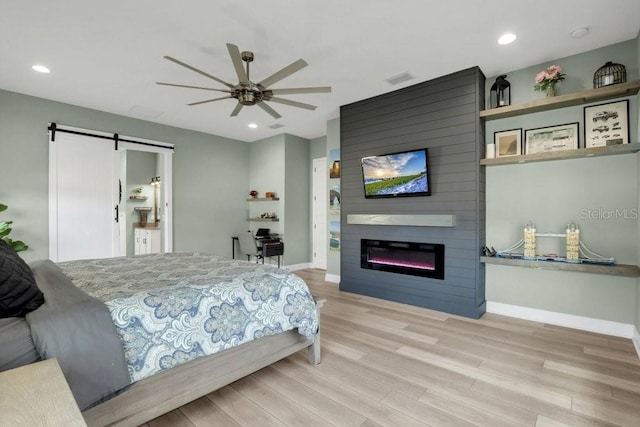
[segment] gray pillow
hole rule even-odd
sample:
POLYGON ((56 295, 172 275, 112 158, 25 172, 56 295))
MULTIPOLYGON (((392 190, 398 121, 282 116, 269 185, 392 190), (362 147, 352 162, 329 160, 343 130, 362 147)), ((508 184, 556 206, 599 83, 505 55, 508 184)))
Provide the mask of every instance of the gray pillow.
POLYGON ((0 318, 15 317, 21 317, 34 310, 44 303, 44 296, 37 286, 32 272, 30 268, 7 243, 0 239, 0 318))

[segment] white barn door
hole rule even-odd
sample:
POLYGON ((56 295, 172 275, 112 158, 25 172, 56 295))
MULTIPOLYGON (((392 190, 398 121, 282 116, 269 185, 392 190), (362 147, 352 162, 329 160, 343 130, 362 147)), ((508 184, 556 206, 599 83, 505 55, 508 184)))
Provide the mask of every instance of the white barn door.
POLYGON ((49 168, 49 258, 55 262, 83 259, 106 258, 120 255, 119 238, 119 228, 116 209, 119 199, 119 155, 115 147, 115 141, 91 136, 73 134, 62 132, 54 132, 55 138, 51 141, 51 130, 49 136, 50 143, 49 168))

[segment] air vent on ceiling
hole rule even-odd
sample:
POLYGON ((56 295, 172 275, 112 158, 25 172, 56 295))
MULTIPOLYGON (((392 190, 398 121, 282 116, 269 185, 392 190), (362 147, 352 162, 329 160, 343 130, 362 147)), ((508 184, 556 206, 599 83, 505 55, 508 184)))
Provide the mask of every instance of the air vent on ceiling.
POLYGON ((387 82, 392 85, 396 85, 403 82, 410 80, 414 78, 409 72, 405 72, 386 79, 387 82))
POLYGON ((268 126, 269 128, 274 129, 278 129, 283 127, 285 126, 279 123, 275 123, 275 124, 268 126))

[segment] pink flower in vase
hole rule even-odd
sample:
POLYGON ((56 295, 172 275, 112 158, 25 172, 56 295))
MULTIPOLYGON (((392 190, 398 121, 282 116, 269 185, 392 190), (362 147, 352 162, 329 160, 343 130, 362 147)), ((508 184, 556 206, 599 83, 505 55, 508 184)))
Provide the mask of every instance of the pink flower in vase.
POLYGON ((546 69, 536 74, 535 81, 534 90, 539 91, 547 91, 548 88, 554 88, 557 83, 565 79, 565 74, 563 74, 560 66, 555 65, 551 65, 546 69))
POLYGON ((556 78, 561 72, 561 67, 560 67, 556 65, 551 65, 546 71, 546 78, 551 80, 556 78))

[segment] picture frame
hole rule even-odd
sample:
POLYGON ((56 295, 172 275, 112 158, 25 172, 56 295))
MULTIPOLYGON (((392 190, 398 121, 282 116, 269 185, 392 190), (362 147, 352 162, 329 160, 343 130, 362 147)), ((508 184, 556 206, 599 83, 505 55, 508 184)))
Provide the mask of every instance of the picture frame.
POLYGON ((494 132, 495 156, 496 158, 505 157, 517 156, 522 154, 522 128, 501 131, 494 132))
POLYGON ((579 122, 558 125, 525 130, 525 154, 532 154, 579 149, 579 122))
POLYGON ((620 101, 584 107, 584 118, 585 134, 584 139, 586 148, 626 144, 630 142, 629 113, 629 100, 620 101))

